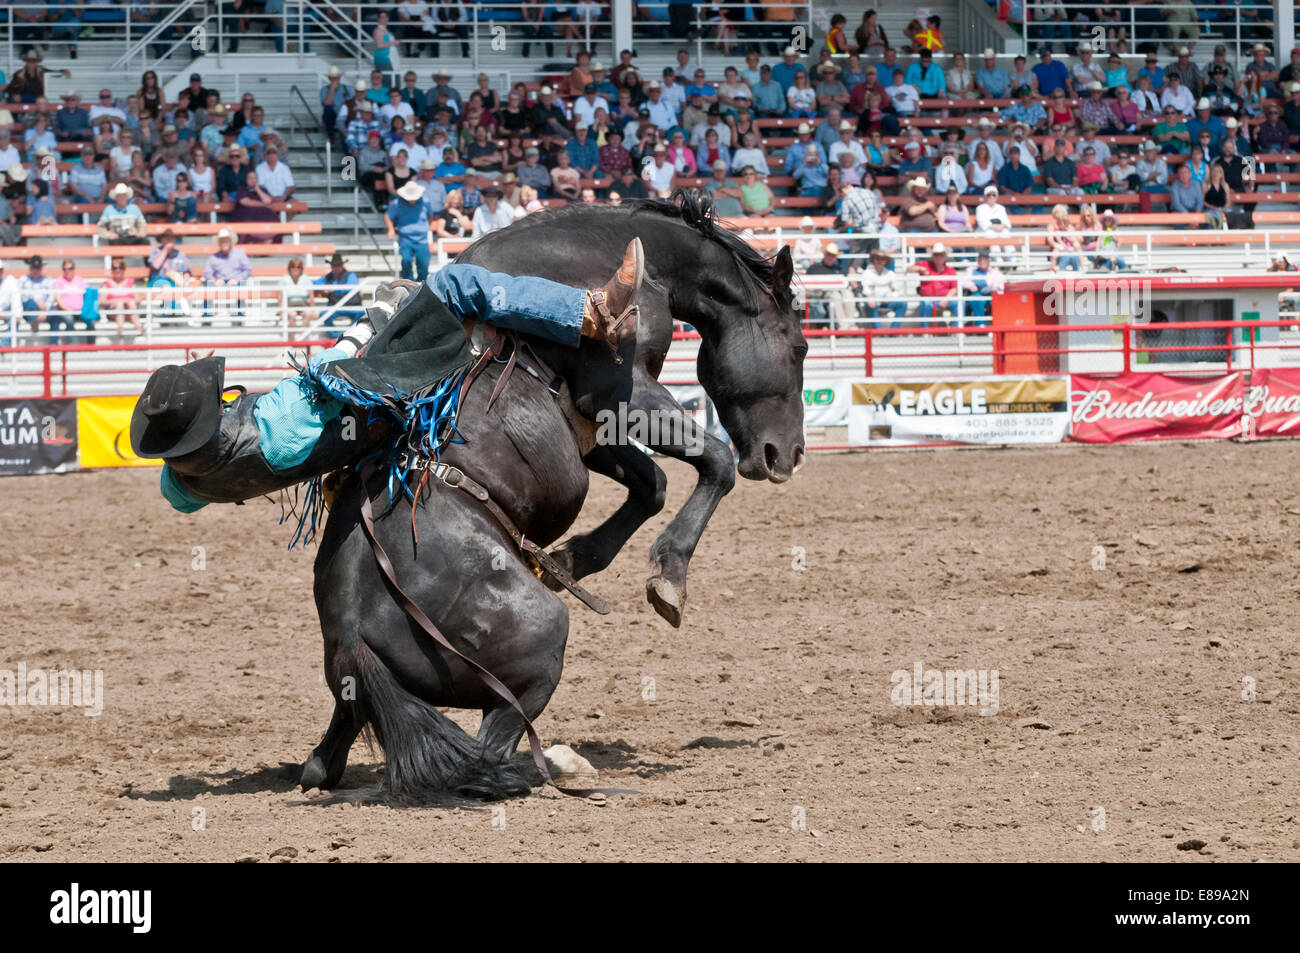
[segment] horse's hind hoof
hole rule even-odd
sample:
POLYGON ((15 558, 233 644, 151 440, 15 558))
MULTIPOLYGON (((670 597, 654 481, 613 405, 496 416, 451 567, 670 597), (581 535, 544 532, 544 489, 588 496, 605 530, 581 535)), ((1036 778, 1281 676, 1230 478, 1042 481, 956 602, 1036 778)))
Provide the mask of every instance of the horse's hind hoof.
MULTIPOLYGON (((559 566, 569 574, 570 578, 574 578, 574 557, 572 551, 561 549, 555 549, 549 554, 559 566)), ((565 590, 565 586, 550 572, 543 572, 541 578, 543 583, 552 590, 558 592, 565 590)))
POLYGON ((315 788, 325 790, 333 785, 327 784, 327 773, 325 765, 319 756, 313 755, 302 767, 302 771, 300 779, 300 786, 303 793, 315 788))
POLYGON ((658 614, 676 628, 680 628, 684 609, 685 591, 660 575, 648 579, 646 589, 647 599, 658 614))

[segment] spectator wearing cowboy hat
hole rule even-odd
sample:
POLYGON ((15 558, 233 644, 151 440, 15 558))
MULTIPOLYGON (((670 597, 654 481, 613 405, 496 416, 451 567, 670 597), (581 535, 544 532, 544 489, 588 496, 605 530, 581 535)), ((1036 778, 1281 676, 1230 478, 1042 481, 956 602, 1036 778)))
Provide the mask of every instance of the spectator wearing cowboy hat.
MULTIPOLYGON (((918 291, 922 299, 917 313, 924 319, 937 318, 943 312, 953 313, 958 284, 956 270, 947 262, 947 248, 941 241, 931 245, 930 256, 908 269, 909 273, 922 276, 918 291)), ((931 321, 924 321, 922 327, 931 327, 931 321)))
POLYGON ((273 144, 266 147, 264 159, 256 168, 259 183, 278 201, 286 202, 291 200, 295 185, 292 173, 287 163, 281 161, 279 148, 273 144))
MULTIPOLYGON (((809 300, 810 321, 814 324, 819 324, 836 329, 852 328, 856 323, 856 310, 850 299, 847 281, 843 287, 825 289, 818 296, 818 300, 809 300)), ((823 245, 821 259, 808 267, 805 271, 806 276, 839 277, 847 276, 848 266, 840 257, 841 250, 835 242, 827 242, 823 245)))
POLYGON ((907 182, 908 193, 900 207, 899 231, 910 232, 938 232, 938 220, 939 208, 928 196, 930 184, 926 179, 918 176, 913 178, 907 182))
MULTIPOLYGON (((503 192, 499 187, 493 184, 482 189, 483 203, 475 210, 472 220, 473 236, 477 238, 506 227, 514 222, 516 217, 514 208, 503 200, 503 192)), ((583 193, 591 190, 587 189, 583 193)))
POLYGON ((96 225, 96 235, 112 244, 134 244, 145 240, 147 230, 145 217, 137 204, 133 201, 134 191, 124 183, 119 183, 108 192, 110 202, 101 214, 96 225))
POLYGON ((429 208, 424 201, 424 187, 413 178, 400 188, 390 203, 385 215, 388 238, 397 240, 401 266, 400 277, 423 282, 428 274, 430 257, 429 242, 430 221, 429 208))
POLYGON ((248 255, 241 249, 236 246, 237 236, 231 229, 223 228, 217 234, 218 250, 209 256, 202 277, 204 285, 210 287, 220 287, 241 286, 248 282, 252 275, 252 267, 248 255))
POLYGON ((93 137, 89 112, 82 106, 80 95, 76 90, 69 90, 62 94, 62 106, 56 113, 54 119, 54 129, 58 138, 66 141, 89 142, 93 137))
POLYGON ((867 265, 858 278, 863 298, 862 313, 868 319, 879 319, 891 313, 895 319, 891 322, 876 320, 874 327, 879 328, 889 327, 894 328, 901 327, 901 319, 905 316, 907 309, 903 279, 892 267, 892 255, 883 249, 875 249, 870 252, 867 265))

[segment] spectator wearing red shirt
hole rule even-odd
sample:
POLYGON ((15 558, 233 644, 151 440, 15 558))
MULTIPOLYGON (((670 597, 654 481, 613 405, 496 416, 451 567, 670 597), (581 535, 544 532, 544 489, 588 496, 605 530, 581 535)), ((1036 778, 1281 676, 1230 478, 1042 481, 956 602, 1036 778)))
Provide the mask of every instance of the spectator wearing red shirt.
MULTIPOLYGON (((922 279, 919 284, 919 293, 922 298, 917 312, 923 318, 935 318, 945 309, 952 314, 957 288, 957 272, 947 263, 947 248, 941 243, 935 243, 931 248, 930 257, 909 268, 910 273, 921 275, 922 279)), ((928 328, 933 323, 927 320, 921 325, 928 328)))

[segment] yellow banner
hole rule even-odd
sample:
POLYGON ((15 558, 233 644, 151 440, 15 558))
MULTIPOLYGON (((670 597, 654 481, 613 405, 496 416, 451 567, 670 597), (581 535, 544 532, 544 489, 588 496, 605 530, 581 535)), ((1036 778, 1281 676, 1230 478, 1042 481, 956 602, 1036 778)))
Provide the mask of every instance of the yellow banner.
POLYGON ((111 396, 77 399, 77 407, 80 465, 84 468, 126 466, 158 466, 162 461, 138 458, 132 450, 129 431, 131 415, 138 398, 134 396, 111 396))

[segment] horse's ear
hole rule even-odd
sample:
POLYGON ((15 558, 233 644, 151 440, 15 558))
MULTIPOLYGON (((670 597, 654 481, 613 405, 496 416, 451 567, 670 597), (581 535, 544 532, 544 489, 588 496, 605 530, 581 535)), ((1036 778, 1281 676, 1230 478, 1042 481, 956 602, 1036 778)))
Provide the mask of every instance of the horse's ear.
POLYGON ((783 245, 773 260, 773 275, 772 290, 776 292, 787 291, 790 287, 794 271, 792 253, 789 245, 783 245))

